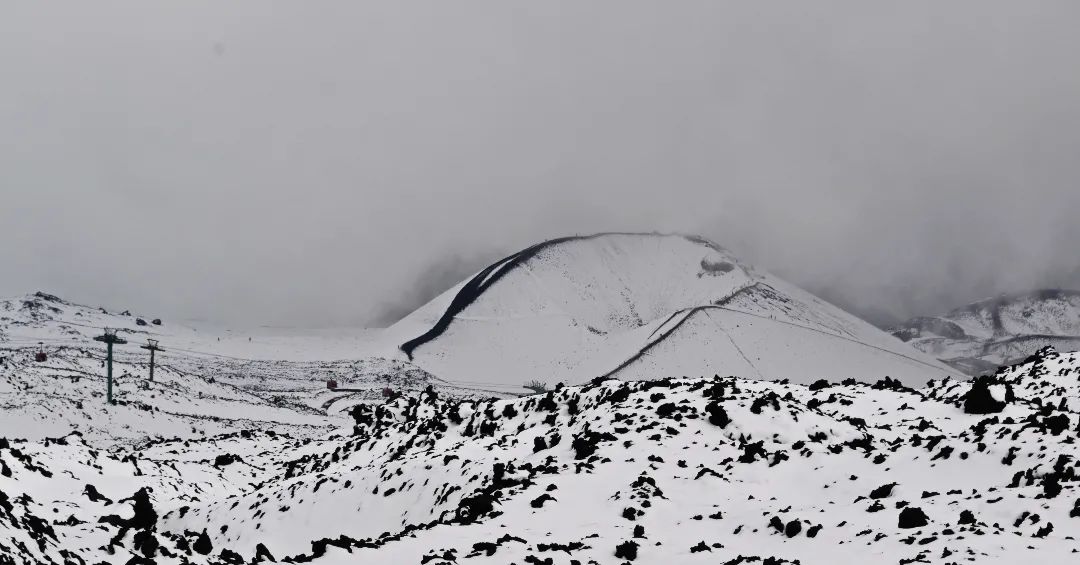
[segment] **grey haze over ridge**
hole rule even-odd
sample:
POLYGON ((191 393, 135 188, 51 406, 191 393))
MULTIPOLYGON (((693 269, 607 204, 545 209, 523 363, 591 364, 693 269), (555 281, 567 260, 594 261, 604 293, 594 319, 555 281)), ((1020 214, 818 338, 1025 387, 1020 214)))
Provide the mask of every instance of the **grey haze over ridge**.
POLYGON ((744 3, 698 2, 195 2, 164 4, 107 1, 77 4, 7 3, 0 25, 0 297, 44 289, 76 301, 232 324, 387 324, 498 257, 551 237, 602 231, 673 231, 705 235, 750 261, 877 323, 940 312, 997 293, 1043 287, 1080 287, 1080 40, 1077 2, 744 3))

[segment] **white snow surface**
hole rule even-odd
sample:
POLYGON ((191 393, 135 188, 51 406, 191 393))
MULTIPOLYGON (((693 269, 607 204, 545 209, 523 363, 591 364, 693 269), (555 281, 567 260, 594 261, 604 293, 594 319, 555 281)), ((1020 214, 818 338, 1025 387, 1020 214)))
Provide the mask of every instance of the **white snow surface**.
POLYGON ((958 372, 861 320, 769 274, 759 272, 714 243, 695 237, 653 234, 600 234, 542 243, 534 253, 516 262, 510 257, 475 278, 490 283, 465 308, 447 313, 453 300, 467 293, 470 280, 462 282, 392 327, 388 332, 403 344, 436 326, 441 317, 453 315, 446 330, 412 350, 412 361, 432 374, 455 381, 479 381, 509 385, 531 380, 580 384, 598 376, 612 375, 627 379, 649 378, 655 374, 695 377, 719 375, 798 380, 893 377, 911 385, 958 372))
POLYGON ((46 440, 0 439, 0 563, 236 564, 277 562, 352 563, 496 564, 651 563, 692 564, 975 563, 1072 562, 1080 546, 1073 533, 1079 520, 1080 355, 1047 351, 978 383, 941 379, 914 390, 895 381, 798 384, 725 377, 635 381, 605 380, 518 399, 452 399, 434 392, 410 394, 380 405, 360 404, 351 412, 353 428, 302 437, 262 427, 208 437, 168 439, 102 449, 76 433, 46 440))
POLYGON ((79 432, 96 444, 131 443, 153 438, 200 437, 251 427, 276 430, 298 436, 323 435, 351 421, 342 412, 358 401, 382 402, 382 390, 419 391, 430 385, 450 396, 502 395, 487 388, 445 383, 404 360, 373 354, 381 347, 370 331, 301 331, 259 328, 243 331, 165 321, 155 326, 153 318, 79 305, 42 292, 0 301, 0 435, 39 439, 79 432), (92 340, 106 327, 115 328, 128 343, 114 346, 114 406, 106 406, 105 345, 92 340), (155 381, 149 381, 149 352, 139 348, 155 338, 165 350, 156 354, 155 381), (40 364, 33 359, 40 347, 49 358, 40 364), (338 380, 339 390, 327 390, 326 381, 338 380))

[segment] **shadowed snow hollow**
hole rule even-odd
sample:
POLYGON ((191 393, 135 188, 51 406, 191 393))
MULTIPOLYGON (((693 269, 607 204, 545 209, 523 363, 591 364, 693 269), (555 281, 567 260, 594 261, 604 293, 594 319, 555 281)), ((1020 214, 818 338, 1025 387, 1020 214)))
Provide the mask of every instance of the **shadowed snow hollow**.
POLYGON ((396 324, 390 331, 402 337, 401 349, 423 368, 443 378, 514 385, 532 379, 548 382, 580 383, 601 375, 632 379, 677 375, 698 377, 716 374, 810 382, 819 378, 839 379, 850 377, 869 379, 891 376, 911 385, 946 376, 950 369, 865 322, 769 274, 757 272, 714 243, 697 237, 651 234, 600 234, 591 236, 564 238, 541 243, 501 260, 453 288, 396 324))

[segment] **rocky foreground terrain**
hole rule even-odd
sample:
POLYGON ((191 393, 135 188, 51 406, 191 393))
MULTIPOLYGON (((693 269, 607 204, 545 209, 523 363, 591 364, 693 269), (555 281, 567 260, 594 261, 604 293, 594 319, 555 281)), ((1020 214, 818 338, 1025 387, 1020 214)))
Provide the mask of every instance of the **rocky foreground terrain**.
POLYGON ((655 563, 1018 563, 1035 558, 1051 564, 1077 559, 1080 500, 1077 478, 1080 425, 1080 356, 1046 349, 1024 362, 971 382, 943 380, 913 390, 894 381, 796 384, 727 378, 638 381, 605 380, 512 400, 454 400, 434 391, 404 396, 379 405, 357 404, 349 410, 352 425, 320 437, 256 428, 202 438, 164 439, 103 449, 76 433, 35 442, 10 436, 0 441, 0 564, 65 564, 420 563, 434 565, 474 563, 558 564, 655 563))

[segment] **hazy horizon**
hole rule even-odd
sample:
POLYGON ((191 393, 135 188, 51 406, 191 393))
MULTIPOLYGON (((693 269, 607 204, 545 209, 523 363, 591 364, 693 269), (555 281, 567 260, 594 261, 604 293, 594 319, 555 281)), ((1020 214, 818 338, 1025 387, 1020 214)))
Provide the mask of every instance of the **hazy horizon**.
POLYGON ((402 315, 492 260, 547 238, 600 231, 670 231, 706 235, 749 261, 878 324, 937 313, 995 294, 1047 287, 1080 288, 1079 222, 1080 73, 1071 72, 1080 49, 1077 2, 911 2, 885 6, 831 1, 798 6, 707 2, 471 3, 325 2, 318 7, 280 2, 190 2, 168 5, 106 1, 79 5, 15 4, 0 22, 0 125, 1 296, 44 290, 72 300, 178 319, 207 319, 230 325, 373 326, 402 315))

